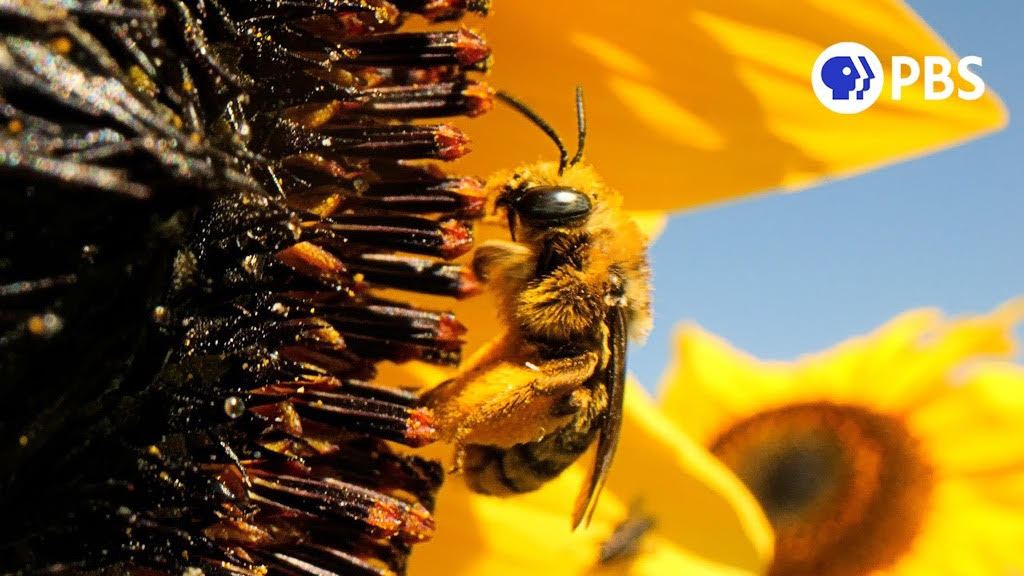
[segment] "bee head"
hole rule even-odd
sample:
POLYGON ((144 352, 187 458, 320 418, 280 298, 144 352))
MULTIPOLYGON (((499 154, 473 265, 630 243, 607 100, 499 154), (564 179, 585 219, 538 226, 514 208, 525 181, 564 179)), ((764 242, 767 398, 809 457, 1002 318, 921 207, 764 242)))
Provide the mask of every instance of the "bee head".
MULTIPOLYGON (((498 198, 494 208, 506 208, 511 236, 515 239, 516 218, 526 226, 537 229, 578 226, 585 222, 593 209, 592 201, 587 195, 574 187, 562 185, 530 183, 528 178, 506 187, 498 198)), ((582 88, 576 87, 576 103, 578 130, 578 144, 576 153, 571 160, 561 138, 554 129, 528 106, 507 93, 499 91, 497 96, 524 115, 549 136, 558 148, 560 156, 557 174, 560 179, 567 169, 576 166, 582 158, 585 141, 586 129, 582 88)))
POLYGON ((542 230, 560 227, 574 227, 582 225, 589 217, 593 209, 593 203, 588 195, 572 187, 556 185, 530 185, 504 191, 497 199, 496 206, 505 208, 508 218, 508 226, 513 239, 516 239, 516 221, 530 228, 542 230))

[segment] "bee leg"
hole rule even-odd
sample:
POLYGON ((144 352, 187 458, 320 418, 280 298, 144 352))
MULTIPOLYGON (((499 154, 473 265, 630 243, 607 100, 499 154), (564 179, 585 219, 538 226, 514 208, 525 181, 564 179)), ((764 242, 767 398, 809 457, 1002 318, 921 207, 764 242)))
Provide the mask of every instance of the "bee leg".
POLYGON ((562 403, 562 397, 584 386, 595 372, 599 363, 600 352, 586 352, 572 357, 543 360, 532 354, 504 347, 509 343, 502 341, 494 347, 495 355, 474 366, 455 379, 431 389, 421 399, 421 403, 432 410, 439 437, 455 447, 454 469, 461 468, 465 458, 467 465, 472 465, 472 454, 463 456, 464 448, 477 445, 495 446, 505 448, 532 440, 565 424, 572 414, 553 414, 553 406, 562 403), (514 362, 508 356, 514 353, 518 355, 514 362))
POLYGON ((537 365, 529 365, 531 369, 535 369, 541 374, 531 383, 531 387, 536 393, 544 395, 554 395, 571 391, 580 387, 594 374, 600 357, 596 351, 590 351, 574 356, 549 360, 537 365))
POLYGON ((496 279, 509 281, 513 280, 526 281, 532 275, 534 266, 534 253, 530 248, 522 244, 507 241, 491 240, 481 244, 475 249, 472 265, 474 274, 484 282, 491 282, 496 279))
POLYGON ((552 407, 551 416, 570 416, 578 414, 586 408, 590 401, 591 397, 590 391, 585 388, 578 388, 563 397, 556 403, 552 407))

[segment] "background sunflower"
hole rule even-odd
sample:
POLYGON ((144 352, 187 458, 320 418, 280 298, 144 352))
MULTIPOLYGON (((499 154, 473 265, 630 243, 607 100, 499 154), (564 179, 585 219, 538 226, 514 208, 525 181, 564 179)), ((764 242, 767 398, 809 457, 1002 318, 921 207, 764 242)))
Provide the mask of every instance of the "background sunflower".
POLYGON ((1021 539, 1024 535, 1024 468, 1024 368, 1003 360, 1017 351, 1011 332, 1024 314, 1024 301, 1012 301, 988 315, 949 320, 930 309, 905 313, 871 334, 793 363, 759 362, 693 325, 678 332, 675 364, 664 382, 662 408, 669 418, 730 467, 757 497, 776 533, 775 557, 768 574, 781 575, 855 576, 861 574, 1012 574, 1024 569, 1021 539))

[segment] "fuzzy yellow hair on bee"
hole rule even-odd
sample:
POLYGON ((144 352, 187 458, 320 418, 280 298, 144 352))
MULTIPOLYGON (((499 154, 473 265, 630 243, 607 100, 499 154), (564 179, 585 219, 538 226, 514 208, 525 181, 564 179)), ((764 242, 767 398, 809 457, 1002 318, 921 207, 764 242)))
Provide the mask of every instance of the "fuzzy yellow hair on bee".
POLYGON ((615 452, 621 422, 627 340, 642 338, 650 328, 650 287, 645 235, 622 211, 622 195, 604 184, 592 167, 581 163, 585 132, 581 90, 576 90, 580 145, 571 162, 557 133, 525 105, 505 94, 498 95, 544 130, 560 148, 560 162, 541 162, 499 173, 488 179, 489 202, 494 210, 505 210, 511 240, 485 242, 474 252, 473 270, 496 296, 504 331, 471 358, 456 377, 425 393, 423 402, 432 409, 442 437, 455 445, 455 469, 465 472, 469 486, 477 492, 504 495, 534 490, 562 472, 597 441, 597 456, 573 509, 572 528, 589 519, 615 452))

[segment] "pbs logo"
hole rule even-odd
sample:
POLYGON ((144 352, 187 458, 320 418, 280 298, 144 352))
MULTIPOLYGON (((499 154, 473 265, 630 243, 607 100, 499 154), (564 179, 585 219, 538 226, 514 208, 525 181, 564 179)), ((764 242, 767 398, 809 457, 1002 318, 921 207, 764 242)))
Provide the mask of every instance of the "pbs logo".
MULTIPOLYGON (((861 112, 871 106, 881 95, 885 81, 884 71, 880 59, 864 45, 854 42, 841 42, 828 47, 819 56, 814 65, 811 78, 813 90, 821 103, 832 111, 843 114, 853 114, 861 112)), ((909 56, 893 56, 891 63, 891 100, 898 101, 902 100, 903 89, 920 81, 923 85, 924 100, 944 100, 954 95, 963 100, 976 100, 984 94, 985 82, 972 70, 972 66, 982 67, 982 59, 977 56, 966 56, 957 63, 956 73, 970 89, 957 88, 952 78, 952 65, 948 59, 942 56, 925 56, 922 63, 909 56)))
POLYGON ((864 45, 853 42, 841 42, 828 47, 819 56, 814 65, 812 76, 812 86, 817 97, 826 107, 835 112, 843 114, 855 114, 867 109, 878 99, 883 89, 884 75, 881 62, 877 56, 864 45))

